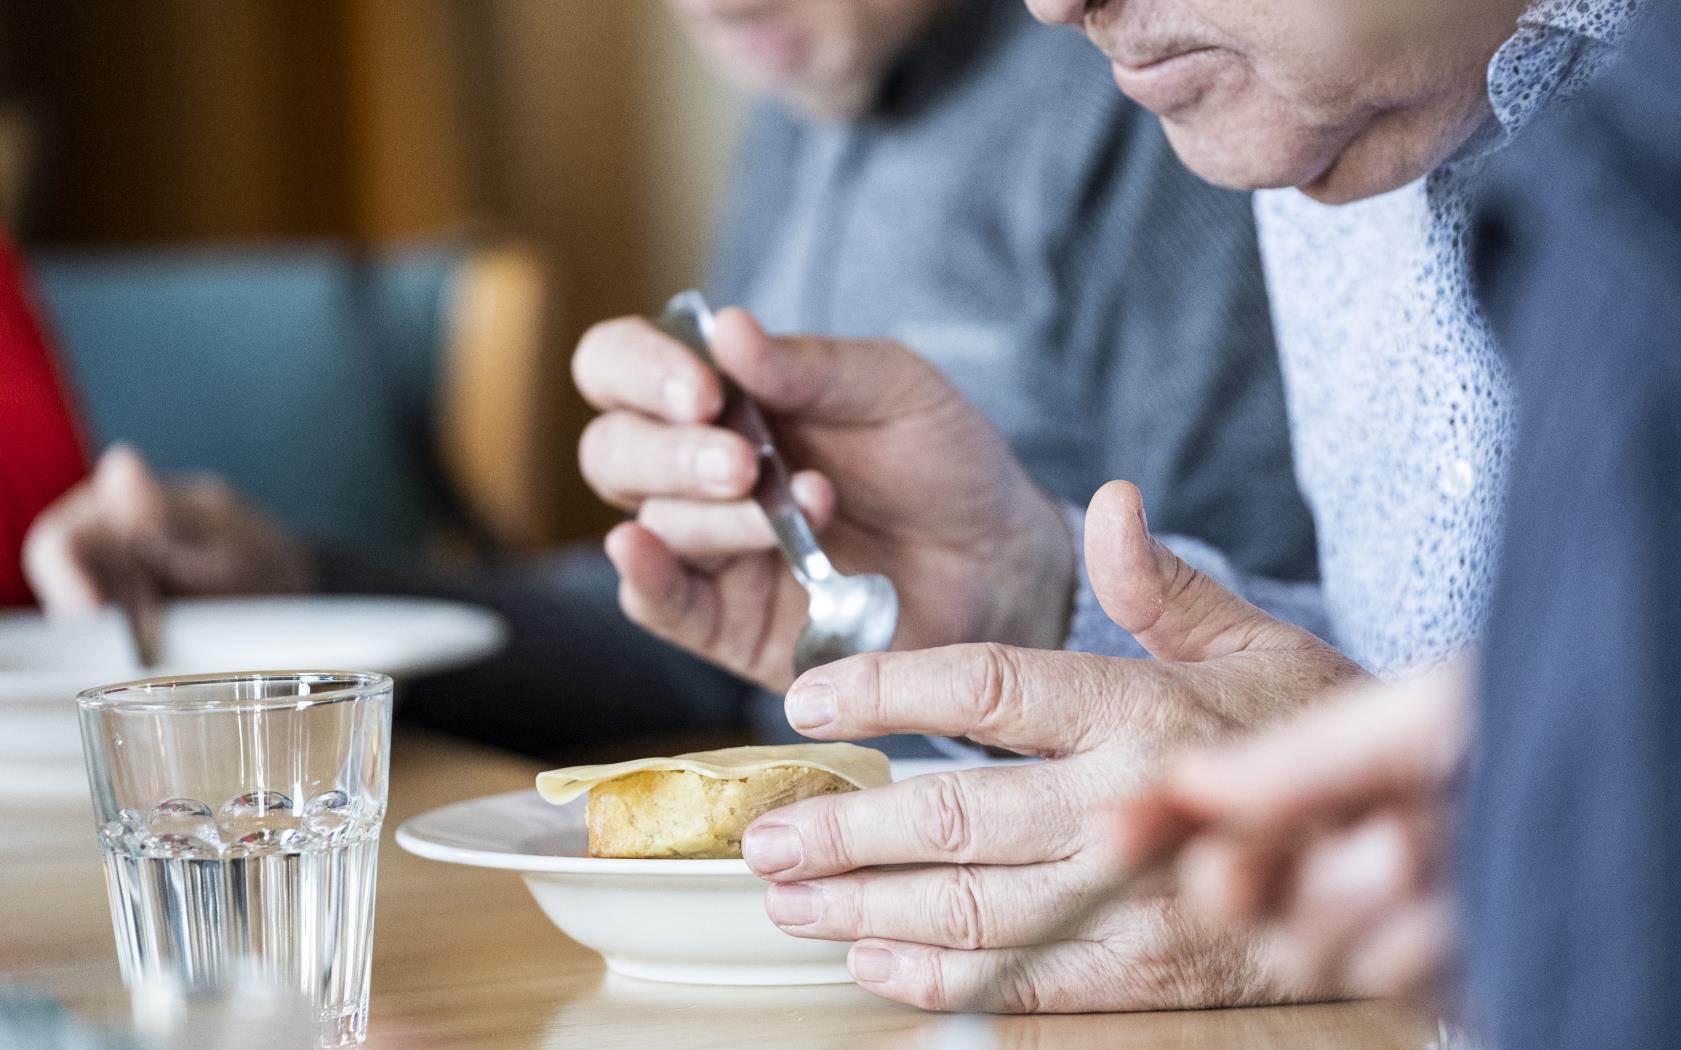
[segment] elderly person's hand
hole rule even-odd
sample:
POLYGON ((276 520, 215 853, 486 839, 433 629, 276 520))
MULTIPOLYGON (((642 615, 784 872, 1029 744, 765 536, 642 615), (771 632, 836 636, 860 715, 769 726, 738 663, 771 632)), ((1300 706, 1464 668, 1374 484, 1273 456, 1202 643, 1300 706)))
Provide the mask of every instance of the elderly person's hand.
POLYGON ((1278 962, 1299 982, 1336 986, 1355 994, 1427 998, 1435 989, 1453 930, 1451 902, 1445 884, 1453 787, 1467 751, 1469 721, 1464 674, 1454 669, 1393 687, 1371 687, 1252 739, 1218 750, 1192 753, 1174 761, 1157 789, 1122 810, 1119 830, 1123 868, 1171 854, 1184 906, 1205 922, 1265 926, 1278 962))
POLYGON ((1105 888, 1113 876, 1113 842, 1100 809, 1144 787, 1164 751, 1260 724, 1364 673, 1317 637, 1270 618, 1191 569, 1149 536, 1137 488, 1118 481, 1097 493, 1087 517, 1087 559, 1095 589, 1107 613, 1159 659, 1126 660, 975 644, 917 653, 858 656, 808 673, 795 684, 786 704, 790 724, 809 736, 835 741, 902 732, 959 735, 1050 761, 921 777, 881 789, 805 801, 768 814, 746 832, 743 855, 770 882, 766 909, 780 928, 796 936, 858 941, 851 953, 852 972, 864 987, 881 995, 933 1009, 977 1008, 1005 1012, 1155 1009, 1262 1003, 1314 997, 1322 988, 1280 978, 1254 943, 1188 919, 1165 895, 1146 901, 1113 901, 1024 960, 1016 955, 1105 888))
POLYGON ((51 616, 85 615, 112 601, 135 599, 137 595, 162 597, 303 591, 310 585, 311 567, 303 546, 241 501, 225 484, 207 479, 168 484, 157 479, 135 450, 117 445, 103 454, 92 476, 53 503, 31 527, 23 550, 25 573, 44 610, 51 616))
MULTIPOLYGON (((746 312, 725 309, 718 318, 713 348, 717 361, 767 411, 788 459, 807 468, 794 478, 794 491, 842 571, 883 572, 897 583, 902 602, 899 646, 914 648, 970 641, 1004 641, 1027 646, 1059 645, 1067 624, 1076 564, 1073 538, 1054 502, 1026 476, 1001 437, 934 367, 898 344, 767 337, 746 312)), ((640 318, 605 322, 586 335, 573 360, 574 379, 587 400, 602 413, 585 431, 579 450, 584 476, 603 499, 638 516, 609 534, 606 548, 621 576, 621 602, 629 618, 675 644, 771 688, 784 689, 792 678, 792 644, 806 620, 806 596, 774 551, 771 529, 750 495, 759 472, 756 449, 716 423, 724 400, 717 377, 688 350, 640 318)))

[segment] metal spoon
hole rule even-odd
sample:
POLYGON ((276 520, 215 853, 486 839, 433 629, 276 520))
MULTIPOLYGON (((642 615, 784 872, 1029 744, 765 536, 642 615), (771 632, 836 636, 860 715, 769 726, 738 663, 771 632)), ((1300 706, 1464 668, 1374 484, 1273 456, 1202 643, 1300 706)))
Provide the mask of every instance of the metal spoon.
POLYGON ((796 579, 808 592, 808 623, 795 643, 794 668, 796 675, 851 655, 888 649, 896 631, 899 606, 896 590, 888 577, 874 574, 850 576, 839 573, 818 544, 809 523, 792 496, 789 471, 775 447, 769 427, 755 403, 719 369, 710 351, 714 318, 701 293, 689 290, 671 299, 659 323, 662 330, 686 345, 720 377, 726 397, 720 424, 742 436, 759 451, 760 471, 753 497, 768 517, 780 548, 796 579))

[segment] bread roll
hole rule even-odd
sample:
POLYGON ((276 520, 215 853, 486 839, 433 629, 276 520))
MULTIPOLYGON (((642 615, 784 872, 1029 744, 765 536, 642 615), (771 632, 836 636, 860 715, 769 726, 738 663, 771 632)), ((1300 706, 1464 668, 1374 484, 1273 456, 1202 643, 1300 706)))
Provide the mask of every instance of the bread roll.
POLYGON ((573 767, 541 773, 536 781, 541 796, 553 804, 566 804, 587 791, 588 852, 591 856, 637 858, 739 858, 742 835, 748 825, 767 812, 806 798, 886 785, 891 779, 888 760, 879 751, 845 743, 736 748, 604 765, 573 767))
POLYGON ((590 789, 587 812, 589 850, 590 856, 637 858, 741 858, 741 838, 748 825, 767 812, 809 797, 859 790, 855 785, 829 772, 799 767, 775 767, 742 779, 720 780, 687 771, 644 771, 602 783, 590 789))

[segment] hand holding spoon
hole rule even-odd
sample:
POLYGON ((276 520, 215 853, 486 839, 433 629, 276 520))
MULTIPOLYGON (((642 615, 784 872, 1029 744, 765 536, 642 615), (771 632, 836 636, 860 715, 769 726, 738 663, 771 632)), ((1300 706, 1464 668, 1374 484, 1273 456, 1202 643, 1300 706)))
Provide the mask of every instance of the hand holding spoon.
POLYGON ((671 299, 659 323, 661 329, 687 346, 720 377, 726 397, 720 425, 741 435, 758 450, 760 471, 753 497, 768 517, 780 548, 795 577, 808 593, 808 623, 796 642, 794 657, 795 674, 862 652, 884 651, 890 646, 897 627, 899 605, 895 587, 885 576, 875 574, 848 576, 837 571, 818 543, 811 526, 792 495, 789 471, 776 449, 768 425, 755 403, 717 365, 710 351, 714 316, 701 294, 689 290, 671 299))

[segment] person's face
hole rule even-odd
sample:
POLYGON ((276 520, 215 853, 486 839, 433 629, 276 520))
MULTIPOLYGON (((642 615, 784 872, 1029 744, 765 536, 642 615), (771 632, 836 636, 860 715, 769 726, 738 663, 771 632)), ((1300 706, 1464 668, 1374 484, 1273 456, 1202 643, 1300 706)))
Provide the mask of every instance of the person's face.
POLYGON ((1239 188, 1295 186, 1324 201, 1348 201, 1396 188, 1428 172, 1464 142, 1487 114, 1485 67, 1528 0, 1305 0, 1026 0, 1039 19, 1079 26, 1112 63, 1116 82, 1125 93, 1160 116, 1174 148, 1191 168, 1212 182, 1239 188))
POLYGON ((874 101, 887 68, 929 26, 949 0, 671 0, 686 26, 725 73, 749 91, 769 95, 813 117, 846 118, 860 114, 874 101))

